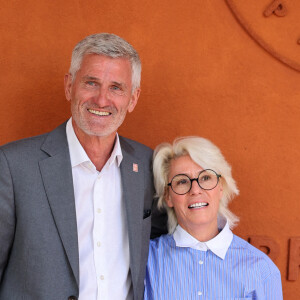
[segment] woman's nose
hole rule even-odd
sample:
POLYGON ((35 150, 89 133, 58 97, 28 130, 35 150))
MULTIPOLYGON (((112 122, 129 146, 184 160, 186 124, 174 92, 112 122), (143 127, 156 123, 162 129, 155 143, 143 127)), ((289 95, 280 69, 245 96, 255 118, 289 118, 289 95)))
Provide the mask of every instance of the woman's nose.
POLYGON ((199 186, 198 182, 199 181, 195 178, 191 180, 191 188, 190 193, 194 194, 198 194, 203 192, 201 187, 199 186))

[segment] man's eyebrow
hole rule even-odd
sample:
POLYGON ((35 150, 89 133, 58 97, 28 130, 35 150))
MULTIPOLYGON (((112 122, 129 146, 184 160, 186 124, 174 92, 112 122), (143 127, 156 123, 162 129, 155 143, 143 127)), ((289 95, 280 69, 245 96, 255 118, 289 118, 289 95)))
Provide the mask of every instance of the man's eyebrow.
POLYGON ((120 86, 123 86, 124 84, 120 82, 112 81, 112 85, 113 84, 120 86))
POLYGON ((112 81, 112 84, 123 88, 126 89, 127 87, 126 83, 120 82, 112 81))
POLYGON ((99 78, 91 76, 83 76, 83 80, 97 80, 95 81, 99 80, 99 78))

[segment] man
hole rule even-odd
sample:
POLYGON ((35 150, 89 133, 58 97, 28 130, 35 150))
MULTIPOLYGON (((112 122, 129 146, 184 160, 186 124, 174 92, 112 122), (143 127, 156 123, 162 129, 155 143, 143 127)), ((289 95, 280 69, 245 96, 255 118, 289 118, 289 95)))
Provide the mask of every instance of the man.
POLYGON ((143 299, 143 285, 150 233, 153 190, 151 167, 152 150, 134 141, 118 136, 117 130, 122 123, 127 113, 133 111, 139 98, 141 66, 139 56, 132 46, 118 36, 110 34, 96 34, 87 37, 76 45, 73 51, 70 71, 65 76, 65 92, 67 100, 71 103, 72 118, 66 123, 47 134, 11 143, 0 148, 0 300, 21 299, 47 300, 76 299, 84 300, 103 299, 143 299))

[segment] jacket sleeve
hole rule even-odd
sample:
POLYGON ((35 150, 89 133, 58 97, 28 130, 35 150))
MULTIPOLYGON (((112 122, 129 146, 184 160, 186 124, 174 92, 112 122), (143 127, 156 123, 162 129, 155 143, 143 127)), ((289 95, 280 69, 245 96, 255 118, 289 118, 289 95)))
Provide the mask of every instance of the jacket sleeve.
POLYGON ((0 148, 0 286, 9 256, 10 250, 13 242, 15 229, 15 214, 14 199, 13 184, 11 174, 9 168, 8 162, 3 151, 0 148))

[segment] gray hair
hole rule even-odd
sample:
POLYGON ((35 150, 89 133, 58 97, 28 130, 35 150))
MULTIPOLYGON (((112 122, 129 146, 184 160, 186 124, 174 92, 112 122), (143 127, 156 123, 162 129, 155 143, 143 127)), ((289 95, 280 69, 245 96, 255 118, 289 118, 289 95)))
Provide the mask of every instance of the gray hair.
POLYGON ((77 72, 80 68, 83 59, 85 55, 89 54, 93 54, 102 55, 112 58, 125 58, 129 60, 131 64, 132 72, 132 91, 140 87, 141 73, 141 62, 139 56, 137 52, 128 42, 116 35, 107 33, 101 33, 99 34, 95 34, 88 36, 82 40, 77 44, 73 50, 72 55, 71 63, 70 67, 69 72, 72 76, 74 81, 77 72))
POLYGON ((220 179, 223 187, 223 195, 220 201, 218 215, 225 217, 228 222, 230 228, 233 228, 240 219, 228 209, 228 204, 239 192, 235 182, 231 174, 231 168, 225 159, 218 147, 208 140, 200 137, 182 137, 174 140, 173 144, 163 143, 157 146, 154 152, 153 170, 154 176, 154 183, 158 200, 158 208, 165 208, 168 215, 168 227, 169 233, 173 233, 178 223, 174 208, 168 207, 165 200, 168 194, 168 177, 170 170, 170 165, 172 160, 182 156, 189 155, 193 161, 203 168, 206 169, 212 169, 222 176, 220 179))

